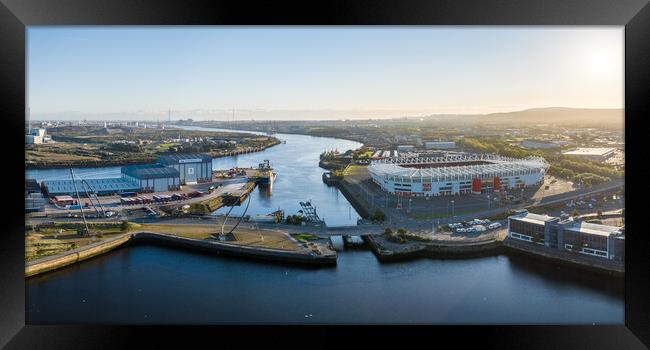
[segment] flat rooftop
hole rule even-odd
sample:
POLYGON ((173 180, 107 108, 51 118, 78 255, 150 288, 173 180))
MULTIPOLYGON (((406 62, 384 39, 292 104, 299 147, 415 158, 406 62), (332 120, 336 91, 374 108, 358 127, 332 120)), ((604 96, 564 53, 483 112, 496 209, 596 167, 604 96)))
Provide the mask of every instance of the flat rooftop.
POLYGON ((80 194, 92 190, 100 193, 107 192, 132 191, 137 191, 140 189, 139 185, 121 178, 101 178, 99 179, 87 179, 83 182, 79 179, 75 179, 74 183, 70 180, 47 180, 43 181, 43 184, 46 188, 50 196, 60 194, 74 193, 78 190, 80 194))
POLYGON ((144 165, 131 165, 123 167, 121 171, 124 174, 135 177, 141 179, 163 178, 168 177, 179 177, 180 173, 177 169, 160 164, 146 164, 144 165))
POLYGON ((537 224, 544 225, 546 222, 551 221, 556 219, 557 218, 551 216, 531 213, 529 212, 526 212, 518 214, 512 216, 511 218, 516 220, 537 224))
POLYGON ((607 154, 615 151, 615 149, 613 148, 578 148, 578 149, 570 151, 563 152, 564 155, 589 156, 603 156, 607 154))
POLYGON ((565 228, 565 230, 589 234, 605 236, 609 236, 611 234, 620 232, 620 228, 615 226, 610 226, 606 225, 583 222, 576 222, 570 226, 565 228))
POLYGON ((162 164, 170 164, 189 163, 212 162, 212 157, 206 154, 170 154, 168 155, 162 155, 158 157, 158 162, 162 164))

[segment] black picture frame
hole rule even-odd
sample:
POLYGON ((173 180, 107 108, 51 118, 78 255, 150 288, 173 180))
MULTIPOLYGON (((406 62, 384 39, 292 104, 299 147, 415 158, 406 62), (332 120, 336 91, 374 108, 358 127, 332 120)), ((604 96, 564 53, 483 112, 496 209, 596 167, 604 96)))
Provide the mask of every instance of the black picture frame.
POLYGON ((148 346, 169 345, 174 340, 199 344, 202 340, 217 347, 229 342, 235 345, 249 345, 253 342, 274 346, 282 339, 298 339, 295 345, 304 346, 319 343, 340 346, 335 337, 347 335, 360 342, 414 346, 424 340, 427 346, 458 346, 473 342, 482 347, 507 348, 533 348, 633 349, 650 347, 650 240, 643 230, 644 203, 650 196, 650 172, 644 169, 647 129, 650 52, 650 7, 645 0, 610 1, 606 0, 563 1, 559 0, 518 1, 486 0, 426 1, 422 0, 396 1, 305 1, 298 3, 271 1, 253 4, 249 1, 177 1, 163 2, 151 0, 130 1, 114 0, 0 0, 0 77, 3 125, 12 129, 3 133, 4 158, 13 164, 4 168, 5 191, 11 190, 11 202, 3 208, 5 227, 1 234, 0 253, 3 262, 0 274, 0 344, 10 348, 115 348, 134 344, 136 337, 149 342, 148 346), (625 296, 625 326, 505 326, 367 327, 260 327, 252 335, 250 329, 239 327, 134 327, 62 325, 58 326, 25 326, 24 214, 18 200, 21 188, 10 184, 24 181, 24 154, 18 150, 22 144, 25 112, 26 25, 92 25, 179 25, 218 24, 347 25, 352 24, 375 25, 625 25, 625 95, 626 189, 627 217, 625 296), (228 337, 217 336, 228 332, 228 337))

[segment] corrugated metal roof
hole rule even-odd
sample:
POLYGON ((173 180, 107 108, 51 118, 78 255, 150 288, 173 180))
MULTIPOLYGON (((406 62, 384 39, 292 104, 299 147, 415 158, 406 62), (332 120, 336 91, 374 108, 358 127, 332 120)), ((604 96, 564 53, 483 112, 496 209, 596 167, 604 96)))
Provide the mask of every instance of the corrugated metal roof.
POLYGON ((176 164, 182 160, 186 161, 197 160, 196 162, 208 162, 212 161, 212 157, 206 154, 172 154, 168 155, 162 155, 158 157, 158 162, 162 164, 176 164))
POLYGON ((179 171, 172 167, 170 167, 160 164, 150 164, 146 165, 133 165, 122 167, 121 173, 141 179, 159 178, 176 177, 180 177, 179 171))
MULTIPOLYGON (((99 193, 109 192, 132 191, 137 191, 141 189, 138 184, 128 181, 122 178, 102 178, 98 179, 89 179, 85 180, 93 190, 99 193)), ((75 192, 75 188, 72 180, 46 180, 42 182, 47 189, 49 195, 66 194, 75 192)), ((77 188, 80 194, 85 194, 85 190, 91 191, 88 187, 83 184, 81 180, 75 180, 77 188)))

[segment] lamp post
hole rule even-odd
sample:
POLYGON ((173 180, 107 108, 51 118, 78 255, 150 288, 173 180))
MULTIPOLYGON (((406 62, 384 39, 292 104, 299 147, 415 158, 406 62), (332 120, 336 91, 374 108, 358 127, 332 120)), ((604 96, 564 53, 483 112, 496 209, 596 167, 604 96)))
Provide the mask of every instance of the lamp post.
POLYGON ((455 215, 454 214, 454 200, 451 200, 452 215, 452 219, 455 215))

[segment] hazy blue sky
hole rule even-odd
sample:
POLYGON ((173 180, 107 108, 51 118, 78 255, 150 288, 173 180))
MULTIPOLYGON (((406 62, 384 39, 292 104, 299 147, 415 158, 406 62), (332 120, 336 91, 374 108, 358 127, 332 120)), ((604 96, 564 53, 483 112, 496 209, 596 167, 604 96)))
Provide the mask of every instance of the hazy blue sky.
POLYGON ((58 116, 119 117, 123 116, 166 117, 168 108, 175 110, 174 115, 215 119, 226 118, 235 107, 238 117, 248 119, 378 117, 443 113, 485 113, 554 106, 594 108, 623 108, 623 27, 416 27, 29 27, 28 32, 28 92, 32 118, 58 116))

